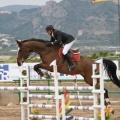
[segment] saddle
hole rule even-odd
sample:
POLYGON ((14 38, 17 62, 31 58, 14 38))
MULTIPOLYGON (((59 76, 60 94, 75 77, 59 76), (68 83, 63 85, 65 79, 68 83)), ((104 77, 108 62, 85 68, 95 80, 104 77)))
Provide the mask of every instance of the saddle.
MULTIPOLYGON (((79 48, 77 49, 70 49, 68 52, 69 56, 70 54, 71 61, 77 61, 77 63, 80 59, 80 55, 79 48)), ((64 59, 64 57, 62 53, 63 48, 62 46, 59 50, 59 57, 62 59, 64 59)))

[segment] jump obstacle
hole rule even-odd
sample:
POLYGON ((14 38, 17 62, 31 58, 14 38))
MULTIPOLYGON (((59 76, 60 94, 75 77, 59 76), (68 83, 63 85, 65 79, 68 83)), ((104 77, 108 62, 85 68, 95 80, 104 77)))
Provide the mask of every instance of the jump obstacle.
POLYGON ((93 86, 83 86, 79 87, 75 86, 76 87, 71 86, 65 87, 67 86, 58 86, 57 70, 56 61, 54 61, 50 64, 53 65, 54 73, 54 87, 48 86, 30 86, 30 70, 28 65, 26 71, 26 73, 28 74, 24 75, 21 74, 20 79, 20 83, 21 81, 20 87, 0 87, 0 90, 19 90, 21 94, 21 103, 20 101, 21 107, 21 120, 25 120, 25 108, 27 105, 27 119, 30 120, 33 118, 40 118, 44 120, 44 119, 48 119, 50 120, 54 118, 54 119, 59 120, 97 120, 98 110, 99 109, 101 109, 101 120, 105 120, 105 115, 104 108, 105 110, 104 99, 104 85, 103 74, 103 70, 102 59, 99 65, 100 69, 100 73, 97 75, 95 74, 96 64, 93 65, 93 76, 92 74, 93 82, 93 86), (69 99, 77 99, 92 100, 93 98, 93 106, 89 107, 90 106, 72 106, 68 105, 67 108, 68 110, 72 109, 79 110, 90 110, 94 111, 94 118, 88 118, 72 116, 66 116, 65 109, 65 100, 64 95, 59 95, 59 90, 67 90, 88 90, 92 91, 93 95, 94 96, 89 96, 71 95, 70 94, 69 99), (48 115, 35 115, 30 113, 31 108, 56 108, 56 116, 48 115), (38 98, 38 99, 42 98, 46 98, 46 99, 50 98, 55 99, 56 103, 55 105, 51 105, 47 104, 48 105, 42 104, 31 104, 30 102, 30 98, 38 98), (44 90, 44 91, 48 90, 56 92, 55 93, 55 95, 42 95, 30 94, 30 90, 36 90, 34 91, 40 90, 44 90), (62 102, 62 116, 60 116, 59 109, 59 105, 60 99, 62 102), (100 89, 96 89, 95 84, 96 86, 97 80, 98 77, 100 80, 100 89), (23 87, 24 82, 25 78, 27 81, 27 86, 25 87, 23 87), (23 100, 23 96, 24 98, 27 93, 27 100, 25 103, 23 100), (98 94, 100 94, 100 105, 98 102, 98 94))

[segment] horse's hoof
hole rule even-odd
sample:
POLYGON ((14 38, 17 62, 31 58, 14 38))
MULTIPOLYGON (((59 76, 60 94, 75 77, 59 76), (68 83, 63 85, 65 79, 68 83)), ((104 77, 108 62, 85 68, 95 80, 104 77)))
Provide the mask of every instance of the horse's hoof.
POLYGON ((47 79, 45 77, 41 77, 41 79, 47 79))
POLYGON ((49 77, 47 73, 43 73, 45 74, 41 77, 48 78, 49 77))
POLYGON ((48 78, 50 78, 50 74, 49 76, 48 72, 45 72, 43 76, 43 77, 48 78))
POLYGON ((111 109, 111 113, 114 114, 115 112, 115 111, 112 107, 111 109))

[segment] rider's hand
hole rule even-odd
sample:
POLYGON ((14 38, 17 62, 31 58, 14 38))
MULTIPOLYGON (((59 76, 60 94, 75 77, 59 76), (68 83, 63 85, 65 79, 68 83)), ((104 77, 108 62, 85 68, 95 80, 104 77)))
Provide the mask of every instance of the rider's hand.
POLYGON ((50 42, 46 42, 46 46, 52 45, 52 43, 50 42))

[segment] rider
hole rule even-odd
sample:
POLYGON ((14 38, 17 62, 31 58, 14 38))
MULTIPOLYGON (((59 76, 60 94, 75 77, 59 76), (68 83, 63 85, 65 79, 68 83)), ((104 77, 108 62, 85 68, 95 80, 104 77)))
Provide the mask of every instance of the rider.
POLYGON ((65 46, 64 47, 62 51, 63 54, 65 59, 66 59, 69 65, 68 68, 70 72, 75 66, 72 62, 70 57, 68 53, 69 50, 73 44, 75 39, 74 38, 74 37, 68 34, 58 30, 54 29, 55 28, 51 25, 48 25, 46 28, 46 32, 49 33, 47 34, 51 36, 50 44, 49 42, 47 45, 51 44, 55 45, 63 43, 61 44, 65 46))

